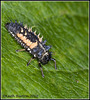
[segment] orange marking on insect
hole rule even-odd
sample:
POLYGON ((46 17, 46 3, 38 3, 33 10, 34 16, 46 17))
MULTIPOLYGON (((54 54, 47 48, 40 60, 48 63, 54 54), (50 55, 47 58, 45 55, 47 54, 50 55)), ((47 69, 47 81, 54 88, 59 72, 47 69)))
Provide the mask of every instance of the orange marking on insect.
POLYGON ((27 39, 22 42, 27 43, 27 39))
MULTIPOLYGON (((17 36, 28 46, 32 49, 37 46, 37 42, 33 43, 31 41, 21 34, 17 33, 17 36)), ((41 39, 41 38, 40 37, 40 39, 41 39)))
POLYGON ((33 42, 30 46, 31 50, 32 49, 37 46, 38 43, 36 41, 34 44, 33 42))
POLYGON ((26 38, 26 37, 21 34, 18 33, 17 36, 25 43, 26 43, 27 46, 29 46, 33 43, 31 42, 30 41, 30 40, 26 38))
POLYGON ((22 37, 24 35, 17 33, 17 35, 18 37, 22 37))
POLYGON ((29 46, 33 43, 28 39, 26 39, 25 41, 24 39, 24 44, 25 42, 27 46, 29 46))
POLYGON ((27 37, 23 36, 22 35, 21 40, 25 41, 23 40, 26 40, 26 38, 27 37))
POLYGON ((22 41, 25 43, 27 43, 27 40, 25 39, 22 41))
POLYGON ((26 46, 29 46, 33 43, 29 41, 30 42, 25 43, 28 45, 26 46))
POLYGON ((32 42, 28 39, 27 38, 27 43, 31 43, 32 42))

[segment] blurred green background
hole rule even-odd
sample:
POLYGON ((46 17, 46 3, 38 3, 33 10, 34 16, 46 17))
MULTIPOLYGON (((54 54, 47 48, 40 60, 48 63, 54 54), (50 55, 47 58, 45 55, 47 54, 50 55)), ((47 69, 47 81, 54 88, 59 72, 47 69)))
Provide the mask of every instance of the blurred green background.
POLYGON ((88 2, 16 2, 2 1, 1 4, 1 9, 2 7, 1 14, 1 19, 2 23, 1 30, 1 53, 2 51, 1 60, 1 66, 2 64, 1 71, 1 94, 2 98, 39 98, 37 99, 44 98, 51 98, 49 99, 56 98, 60 99, 62 98, 64 99, 69 98, 67 99, 74 98, 74 99, 81 98, 88 98, 89 85, 88 72, 89 71, 88 60, 89 56, 88 55, 88 48, 89 50, 88 43, 89 36, 88 27, 88 2), (16 21, 15 20, 23 22, 24 26, 26 23, 29 27, 33 26, 33 31, 37 29, 37 35, 40 31, 42 37, 43 34, 43 40, 47 39, 47 45, 52 45, 51 51, 53 52, 53 58, 55 58, 57 63, 57 70, 55 70, 54 65, 55 64, 51 61, 46 65, 42 65, 45 77, 43 78, 42 79, 40 68, 39 68, 37 60, 33 60, 29 66, 27 67, 26 65, 29 60, 32 56, 27 52, 22 52, 16 53, 15 50, 23 48, 8 34, 8 32, 5 28, 5 23, 10 22, 11 19, 14 23, 16 21), (11 97, 6 97, 11 95, 15 95, 11 97), (20 96, 22 97, 17 97, 20 96))

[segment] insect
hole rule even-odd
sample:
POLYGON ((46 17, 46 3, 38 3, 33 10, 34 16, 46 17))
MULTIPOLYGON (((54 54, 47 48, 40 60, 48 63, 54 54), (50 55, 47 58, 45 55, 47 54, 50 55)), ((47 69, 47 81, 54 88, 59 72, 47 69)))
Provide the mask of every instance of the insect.
POLYGON ((29 28, 28 30, 27 25, 23 26, 23 23, 19 22, 21 23, 17 23, 17 22, 16 20, 13 24, 12 20, 11 22, 5 24, 5 26, 8 31, 8 33, 9 31, 11 35, 16 39, 19 44, 21 44, 22 47, 24 47, 24 49, 16 50, 16 52, 25 51, 30 52, 28 53, 32 54, 33 57, 31 58, 27 64, 27 66, 29 65, 32 59, 37 58, 37 59, 39 62, 40 70, 41 68, 42 77, 44 77, 43 70, 41 64, 45 65, 46 64, 51 60, 54 61, 55 65, 55 69, 57 69, 56 66, 56 60, 52 58, 52 52, 51 52, 48 50, 52 47, 51 46, 47 46, 46 44, 46 40, 44 41, 41 39, 44 37, 40 37, 40 32, 37 36, 36 31, 34 32, 32 32, 32 28, 29 28))

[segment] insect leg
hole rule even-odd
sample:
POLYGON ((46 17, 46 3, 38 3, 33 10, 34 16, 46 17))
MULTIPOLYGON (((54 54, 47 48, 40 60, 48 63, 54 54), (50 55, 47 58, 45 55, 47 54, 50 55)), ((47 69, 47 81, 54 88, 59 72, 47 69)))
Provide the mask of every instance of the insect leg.
POLYGON ((44 77, 43 70, 41 65, 39 61, 40 70, 41 68, 42 77, 44 77))
POLYGON ((32 57, 27 64, 27 67, 29 65, 32 59, 34 59, 34 57, 32 57))
POLYGON ((16 52, 25 51, 25 49, 18 49, 20 50, 16 50, 16 52))
POLYGON ((56 64, 56 60, 52 58, 50 59, 55 62, 55 69, 57 69, 56 64))

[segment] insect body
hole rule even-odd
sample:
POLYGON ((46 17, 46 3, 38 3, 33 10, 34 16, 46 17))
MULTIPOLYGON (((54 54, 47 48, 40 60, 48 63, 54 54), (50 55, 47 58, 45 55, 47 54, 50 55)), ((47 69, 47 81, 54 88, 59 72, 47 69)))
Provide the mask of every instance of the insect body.
POLYGON ((52 47, 50 46, 48 46, 44 43, 46 43, 46 39, 45 41, 42 41, 42 36, 40 39, 39 35, 41 34, 36 35, 36 31, 34 32, 33 33, 31 28, 28 29, 27 26, 23 26, 23 25, 21 22, 20 24, 15 21, 15 23, 11 22, 10 23, 6 23, 5 28, 6 26, 6 28, 10 33, 18 42, 19 43, 20 43, 23 48, 24 46, 24 49, 18 50, 16 50, 17 52, 26 50, 27 51, 31 54, 33 55, 33 56, 27 64, 27 66, 29 65, 32 59, 37 58, 39 62, 40 70, 41 68, 42 76, 44 77, 43 71, 41 65, 42 63, 43 65, 46 64, 51 60, 53 60, 55 63, 55 70, 56 68, 56 63, 55 59, 51 58, 51 52, 48 50, 52 47))

